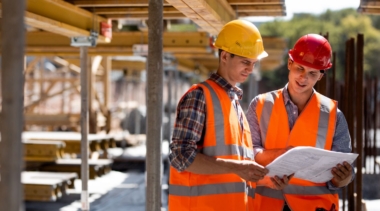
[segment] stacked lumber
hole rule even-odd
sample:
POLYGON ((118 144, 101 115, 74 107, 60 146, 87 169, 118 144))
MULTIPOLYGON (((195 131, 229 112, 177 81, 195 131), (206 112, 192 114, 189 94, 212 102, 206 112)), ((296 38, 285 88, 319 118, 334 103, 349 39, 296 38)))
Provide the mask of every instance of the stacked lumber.
POLYGON ((60 198, 66 194, 68 188, 74 188, 74 181, 77 177, 77 173, 65 173, 43 172, 29 172, 25 171, 27 172, 22 172, 21 179, 22 184, 24 189, 24 199, 27 201, 55 201, 60 198))
MULTIPOLYGON (((41 171, 56 172, 74 172, 78 174, 79 178, 81 178, 81 160, 79 159, 60 159, 53 163, 50 163, 45 165, 40 168, 41 171)), ((95 160, 89 160, 89 179, 94 179, 102 176, 108 174, 111 170, 112 165, 113 161, 109 159, 99 159, 95 160)))
POLYGON ((65 145, 66 144, 62 141, 55 141, 35 140, 23 140, 24 150, 24 160, 26 161, 43 162, 50 162, 54 161, 58 159, 62 159, 64 155, 65 145))

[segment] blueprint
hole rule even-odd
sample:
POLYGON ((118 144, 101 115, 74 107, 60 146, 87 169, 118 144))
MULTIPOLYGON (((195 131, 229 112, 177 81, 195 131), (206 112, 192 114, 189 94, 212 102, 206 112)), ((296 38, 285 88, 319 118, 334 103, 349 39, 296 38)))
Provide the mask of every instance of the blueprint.
POLYGON ((287 176, 295 173, 294 177, 318 183, 326 182, 332 179, 333 177, 331 170, 335 166, 340 163, 341 164, 345 161, 351 164, 354 162, 358 155, 359 154, 353 153, 347 153, 335 152, 312 147, 296 147, 289 150, 285 153, 277 158, 271 163, 266 166, 269 171, 268 176, 272 177, 277 175, 281 178, 282 176, 287 175, 287 176))

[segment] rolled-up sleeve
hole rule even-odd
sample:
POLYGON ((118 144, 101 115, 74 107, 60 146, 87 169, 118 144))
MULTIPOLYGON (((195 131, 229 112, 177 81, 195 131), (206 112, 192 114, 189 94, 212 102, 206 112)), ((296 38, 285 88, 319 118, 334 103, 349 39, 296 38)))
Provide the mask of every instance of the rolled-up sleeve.
POLYGON ((259 99, 258 97, 255 97, 251 102, 248 108, 246 116, 248 121, 251 133, 252 140, 253 146, 254 156, 256 156, 256 154, 262 151, 263 151, 262 140, 261 141, 259 122, 258 124, 258 119, 256 111, 257 104, 259 99))
POLYGON ((184 170, 191 165, 194 160, 197 153, 197 143, 201 140, 204 127, 205 115, 205 98, 203 92, 203 90, 199 88, 191 91, 186 94, 179 103, 177 108, 177 112, 175 124, 173 132, 172 139, 170 146, 171 151, 169 157, 171 165, 180 172, 184 170))

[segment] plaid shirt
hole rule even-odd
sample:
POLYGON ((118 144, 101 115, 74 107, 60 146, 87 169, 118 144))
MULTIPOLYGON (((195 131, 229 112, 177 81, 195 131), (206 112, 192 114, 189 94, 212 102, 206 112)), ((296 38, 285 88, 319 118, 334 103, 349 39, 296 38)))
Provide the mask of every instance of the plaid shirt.
MULTIPOLYGON (((197 145, 202 146, 205 132, 205 128, 204 124, 206 116, 206 107, 205 97, 202 88, 197 88, 183 96, 177 107, 177 113, 175 125, 170 146, 171 152, 169 156, 171 165, 179 171, 184 171, 194 160, 197 153, 197 145)), ((231 100, 236 102, 242 98, 243 91, 239 88, 230 84, 218 74, 215 73, 211 75, 209 79, 215 82, 227 92, 231 100)), ((243 113, 238 103, 233 103, 237 113, 243 113)))

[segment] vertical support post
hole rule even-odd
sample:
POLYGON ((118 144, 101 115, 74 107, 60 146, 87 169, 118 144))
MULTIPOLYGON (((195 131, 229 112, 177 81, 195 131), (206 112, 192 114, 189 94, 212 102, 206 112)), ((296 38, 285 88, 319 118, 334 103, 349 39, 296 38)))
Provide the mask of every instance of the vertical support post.
MULTIPOLYGON (((346 99, 348 99, 352 97, 356 98, 355 87, 350 85, 355 83, 355 49, 355 42, 354 38, 351 38, 348 42, 349 47, 348 58, 349 58, 348 63, 348 72, 349 76, 348 79, 349 79, 347 84, 346 84, 348 92, 349 92, 346 99)), ((353 152, 356 152, 356 146, 354 143, 356 140, 354 131, 355 129, 355 115, 354 108, 355 110, 354 104, 350 103, 347 100, 346 104, 347 102, 348 126, 352 142, 352 144, 351 142, 353 152)), ((348 192, 349 196, 348 197, 349 201, 348 206, 349 204, 349 211, 354 211, 355 209, 355 200, 354 196, 355 190, 355 183, 350 183, 348 186, 349 190, 348 192)))
POLYGON ((173 69, 169 69, 171 70, 168 70, 168 90, 167 88, 168 94, 168 99, 167 103, 168 107, 168 126, 167 131, 169 136, 169 140, 168 140, 170 143, 171 135, 171 129, 172 123, 171 119, 172 109, 172 95, 173 77, 173 69))
POLYGON ((373 174, 376 174, 376 166, 375 162, 377 157, 377 115, 378 117, 377 111, 378 105, 377 101, 378 89, 378 79, 379 78, 375 77, 374 82, 374 113, 373 117, 374 121, 373 129, 374 133, 373 140, 373 156, 374 160, 373 167, 373 174))
POLYGON ((44 65, 45 59, 43 56, 39 62, 39 71, 38 69, 39 75, 39 91, 41 102, 42 103, 39 103, 38 109, 39 113, 43 113, 45 110, 46 105, 46 101, 41 99, 44 99, 47 93, 44 92, 44 65))
POLYGON ((112 58, 108 56, 106 56, 107 57, 104 57, 102 63, 103 61, 104 75, 103 80, 104 90, 104 106, 107 110, 108 112, 106 118, 106 132, 108 133, 111 129, 111 113, 109 109, 110 97, 110 84, 111 82, 110 75, 112 68, 112 58))
POLYGON ((102 63, 103 61, 104 75, 103 79, 104 85, 104 105, 107 109, 109 108, 110 96, 110 75, 112 67, 112 61, 110 56, 106 56, 105 58, 104 56, 102 63))
POLYGON ((80 56, 81 62, 80 60, 81 71, 80 75, 81 85, 81 134, 81 172, 82 188, 81 197, 82 211, 90 211, 88 198, 89 196, 88 189, 89 167, 88 169, 89 146, 88 142, 89 120, 88 122, 89 116, 89 98, 88 94, 89 88, 89 70, 88 51, 88 47, 80 47, 80 56))
POLYGON ((363 34, 357 34, 357 45, 356 50, 357 62, 356 66, 357 70, 356 85, 357 89, 356 92, 356 128, 356 139, 357 151, 356 151, 359 155, 357 159, 357 168, 358 170, 356 176, 356 192, 357 196, 356 201, 356 211, 361 211, 362 205, 361 201, 362 199, 362 168, 363 162, 362 164, 363 146, 363 58, 364 38, 363 34))
POLYGON ((149 24, 148 39, 149 47, 148 51, 147 94, 147 139, 146 162, 147 175, 146 204, 146 211, 156 211, 161 209, 161 187, 162 177, 161 173, 162 167, 162 159, 161 155, 162 147, 161 141, 162 137, 162 120, 163 98, 163 43, 162 39, 163 33, 163 0, 149 0, 149 24))
POLYGON ((15 211, 24 210, 23 201, 23 191, 21 183, 21 172, 23 164, 23 148, 21 135, 23 126, 24 78, 23 74, 24 68, 25 25, 24 22, 25 4, 25 0, 2 0, 2 17, 1 21, 2 31, 1 41, 2 45, 1 53, 2 57, 1 67, 2 71, 1 82, 2 90, 2 106, 1 123, 0 127, 2 132, 0 142, 0 173, 1 177, 0 186, 0 209, 6 211, 15 211))

